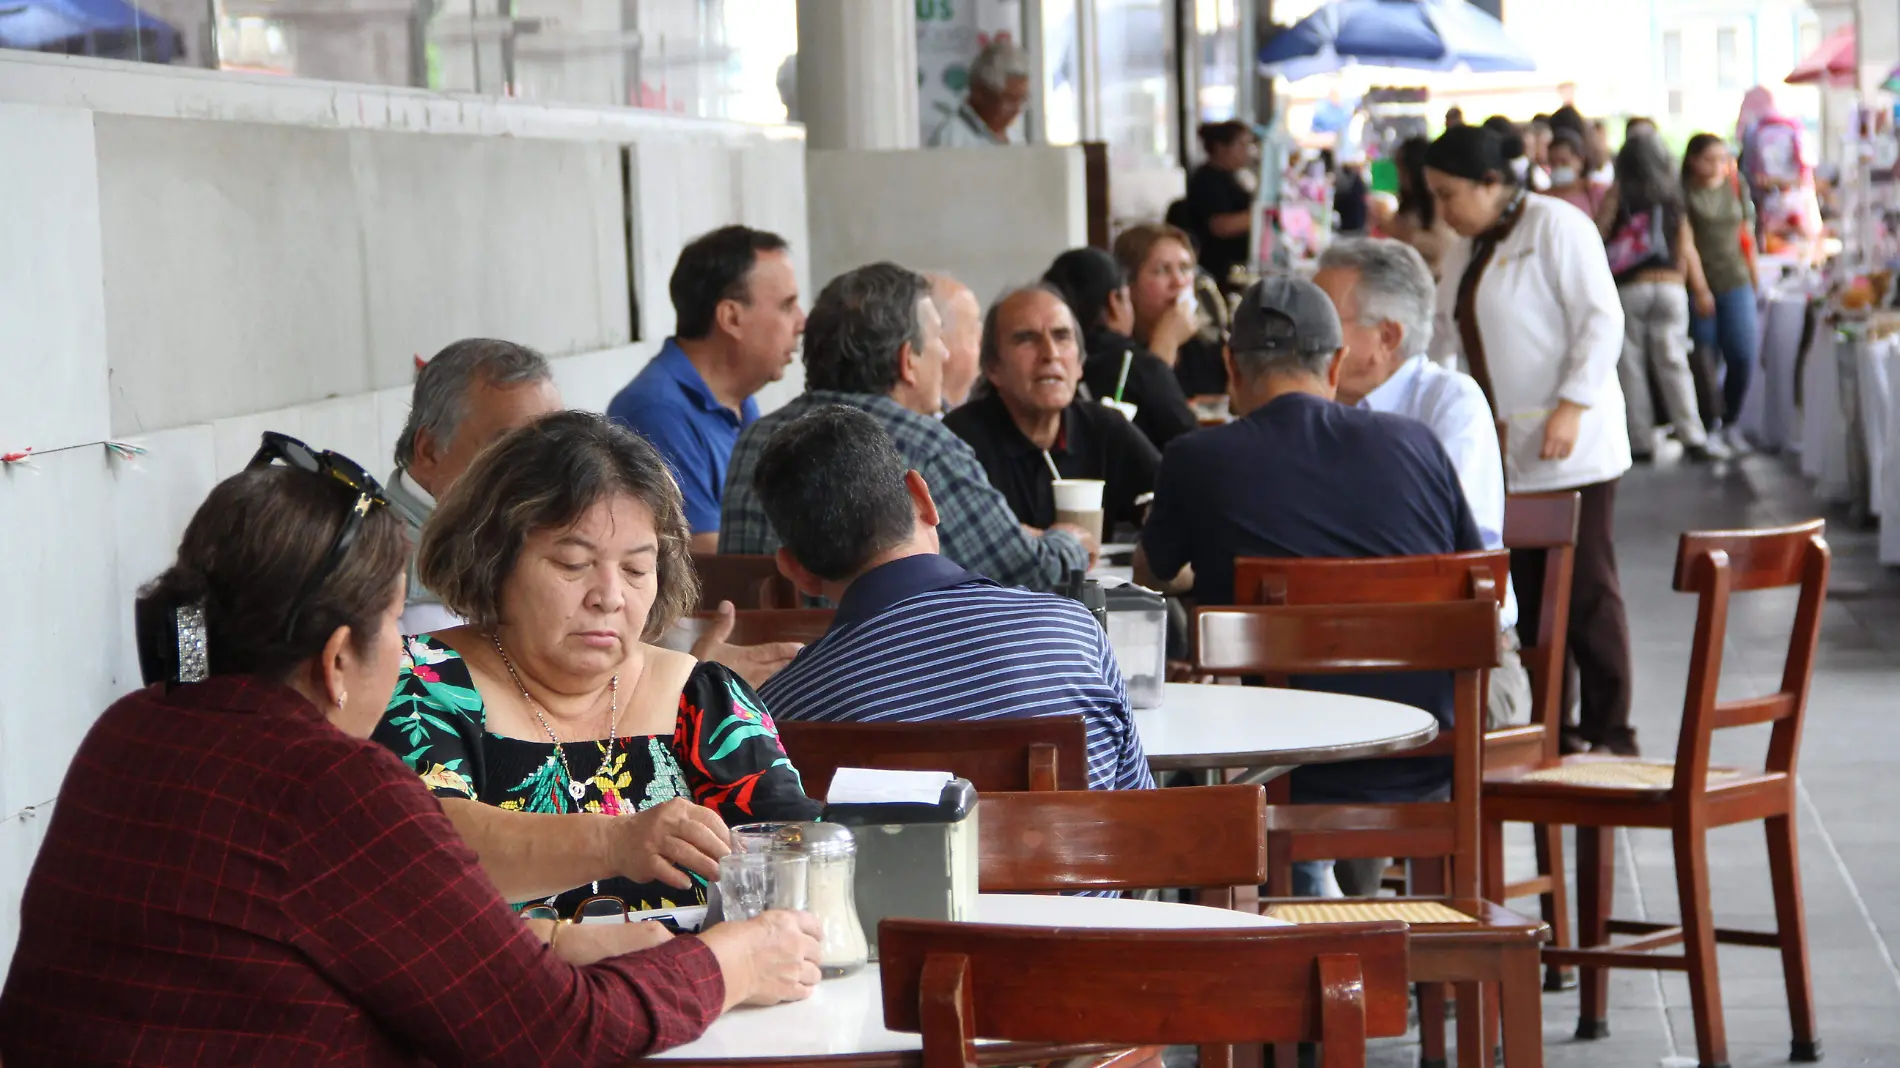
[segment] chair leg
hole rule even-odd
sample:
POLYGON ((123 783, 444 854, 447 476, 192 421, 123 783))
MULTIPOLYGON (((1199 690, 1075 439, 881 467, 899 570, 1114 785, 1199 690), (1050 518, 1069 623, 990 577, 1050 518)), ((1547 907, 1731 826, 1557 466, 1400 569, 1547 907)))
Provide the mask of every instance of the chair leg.
MULTIPOLYGON (((1578 901, 1578 946, 1584 948, 1607 945, 1609 940, 1608 925, 1614 890, 1614 828, 1579 826, 1575 830, 1576 838, 1578 901)), ((1608 971, 1603 967, 1581 966, 1579 970, 1580 989, 1580 1014, 1576 1037, 1580 1039, 1597 1039, 1609 1036, 1607 1017, 1608 971)))
POLYGON ((1459 1068, 1494 1068, 1484 991, 1486 984, 1475 982, 1460 982, 1455 985, 1457 1008, 1457 1055, 1459 1068))
POLYGON ((1485 820, 1482 825, 1481 853, 1482 895, 1486 900, 1503 904, 1506 881, 1503 825, 1500 821, 1485 820))
POLYGON ((1415 985, 1418 1004, 1421 1055, 1420 1068, 1447 1068, 1446 1018, 1447 988, 1443 983, 1421 983, 1415 985))
POLYGON ((1499 985, 1502 1001, 1500 1008, 1506 1068, 1543 1068, 1541 993, 1535 985, 1541 956, 1535 946, 1526 946, 1507 950, 1502 980, 1499 985))
POLYGON ((1765 820, 1769 861, 1777 918, 1777 925, 1793 1035, 1790 1059, 1797 1062, 1813 1062, 1821 1060, 1821 1045, 1818 1038, 1813 999, 1803 898, 1799 869, 1795 817, 1791 814, 1765 820))
MULTIPOLYGON (((1550 880, 1550 889, 1539 898, 1542 917, 1550 927, 1552 934, 1550 945, 1567 948, 1573 945, 1570 926, 1569 895, 1566 878, 1561 825, 1547 824, 1532 824, 1538 874, 1550 880)), ((1544 990, 1556 992, 1568 989, 1575 985, 1575 972, 1555 966, 1545 969, 1544 990)))
POLYGON ((1679 903, 1681 909, 1684 950, 1700 1068, 1727 1068, 1725 1033, 1709 886, 1705 827, 1679 825, 1673 831, 1679 903))

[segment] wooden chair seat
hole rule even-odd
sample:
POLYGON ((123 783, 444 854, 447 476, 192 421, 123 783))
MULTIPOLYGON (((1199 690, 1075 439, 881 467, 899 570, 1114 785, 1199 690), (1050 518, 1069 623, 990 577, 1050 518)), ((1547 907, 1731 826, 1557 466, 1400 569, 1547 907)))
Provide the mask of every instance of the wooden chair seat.
MULTIPOLYGON (((1673 762, 1585 754, 1564 758, 1556 765, 1523 771, 1507 771, 1487 775, 1486 784, 1497 784, 1502 791, 1520 784, 1569 786, 1623 790, 1668 791, 1674 782, 1676 770, 1673 762)), ((1710 783, 1742 774, 1738 768, 1710 767, 1707 772, 1710 783)))
MULTIPOLYGON (((1563 813, 1563 824, 1586 827, 1671 827, 1673 818, 1675 764, 1639 759, 1581 755, 1563 758, 1562 764, 1530 772, 1508 772, 1486 780, 1485 818, 1530 819, 1526 813, 1563 813)), ((1711 767, 1707 772, 1701 803, 1708 807, 1708 827, 1759 820, 1761 804, 1792 806, 1793 780, 1782 772, 1711 767)))

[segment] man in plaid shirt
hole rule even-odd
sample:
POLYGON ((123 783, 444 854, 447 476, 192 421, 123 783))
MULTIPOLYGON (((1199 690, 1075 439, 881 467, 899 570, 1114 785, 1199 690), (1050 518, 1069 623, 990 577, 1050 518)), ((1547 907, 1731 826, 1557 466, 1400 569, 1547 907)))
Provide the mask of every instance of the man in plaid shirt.
POLYGON ((941 335, 941 321, 930 300, 927 279, 892 263, 875 263, 840 275, 823 289, 807 321, 805 337, 806 393, 744 429, 733 451, 723 498, 719 548, 721 553, 771 554, 781 546, 752 487, 753 470, 776 429, 815 408, 836 403, 858 408, 878 418, 906 463, 926 478, 940 509, 941 555, 1000 584, 1040 590, 1058 589, 1072 570, 1087 568, 1096 546, 1086 531, 1062 523, 1040 532, 1019 525, 1002 494, 992 486, 970 447, 939 422, 946 351, 941 335))

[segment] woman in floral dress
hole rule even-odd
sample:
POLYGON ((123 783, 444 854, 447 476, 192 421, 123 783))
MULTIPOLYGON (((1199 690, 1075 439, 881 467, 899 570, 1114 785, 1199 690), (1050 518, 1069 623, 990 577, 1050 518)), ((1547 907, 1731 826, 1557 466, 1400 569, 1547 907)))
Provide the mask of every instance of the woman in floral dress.
POLYGON ((658 454, 640 437, 593 414, 565 411, 514 432, 483 453, 431 516, 419 547, 418 576, 470 624, 405 640, 406 655, 393 699, 375 735, 429 785, 505 896, 518 903, 551 902, 566 916, 588 895, 611 895, 636 910, 698 904, 728 845, 727 824, 816 816, 761 701, 746 682, 723 666, 647 644, 697 601, 680 494, 658 454))

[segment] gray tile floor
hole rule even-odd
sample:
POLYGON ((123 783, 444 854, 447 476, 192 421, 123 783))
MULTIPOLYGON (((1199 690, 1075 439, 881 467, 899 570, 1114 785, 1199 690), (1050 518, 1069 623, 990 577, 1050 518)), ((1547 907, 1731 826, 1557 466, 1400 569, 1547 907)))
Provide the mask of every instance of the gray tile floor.
MULTIPOLYGON (((1843 510, 1818 505, 1788 458, 1757 456, 1708 469, 1674 463, 1666 453, 1657 467, 1634 470, 1619 490, 1619 561, 1635 651, 1636 722, 1645 753, 1667 759, 1675 749, 1694 612, 1693 598, 1669 590, 1677 536, 1683 530, 1772 525, 1821 515, 1828 519, 1833 572, 1801 756, 1801 855, 1820 1032, 1828 1064, 1900 1066, 1900 981, 1893 932, 1900 931, 1900 851, 1888 847, 1900 839, 1900 595, 1900 574, 1878 566, 1872 532, 1852 529, 1843 510)), ((1576 992, 1544 995, 1545 1063, 1551 1066, 1694 1066, 1696 1051, 1685 978, 1678 973, 1612 972, 1611 1037, 1593 1042, 1575 1041, 1576 992)), ((1790 1034, 1778 955, 1771 950, 1724 946, 1721 951, 1722 988, 1732 1068, 1786 1064, 1790 1034)), ((1723 682, 1724 696, 1766 691, 1777 681, 1793 612, 1793 596, 1775 592, 1743 595, 1732 612, 1723 682)), ((1761 833, 1752 825, 1712 833, 1713 909, 1720 926, 1772 929, 1772 904, 1761 833)), ((1678 912, 1668 832, 1638 830, 1618 834, 1616 916, 1673 919, 1678 912)), ((1741 764, 1762 759, 1766 728, 1750 728, 1717 735, 1716 760, 1741 764)), ((1369 1062, 1376 1068, 1409 1068, 1416 1063, 1416 1044, 1392 1040, 1379 1042, 1369 1062)), ((1528 835, 1513 843, 1508 861, 1514 875, 1531 866, 1528 835)))

